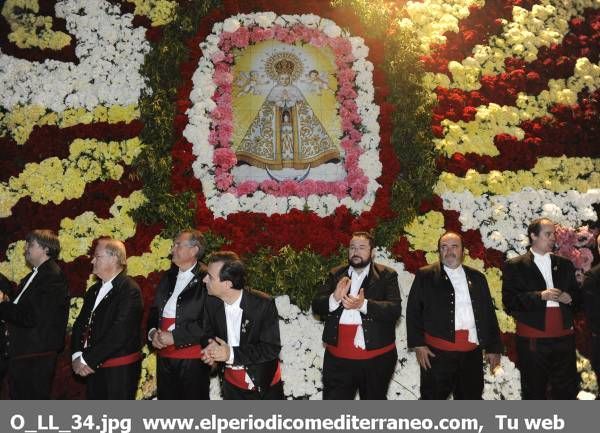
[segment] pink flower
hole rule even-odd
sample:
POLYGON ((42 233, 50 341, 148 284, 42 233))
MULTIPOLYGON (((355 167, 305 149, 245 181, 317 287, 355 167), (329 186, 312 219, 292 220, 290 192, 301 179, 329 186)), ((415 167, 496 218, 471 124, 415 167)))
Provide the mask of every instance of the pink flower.
POLYGON ((215 64, 216 64, 225 60, 225 53, 224 55, 223 51, 216 51, 211 57, 211 61, 215 64))
POLYGON ((331 184, 331 188, 332 187, 330 192, 334 195, 340 200, 348 196, 348 183, 345 181, 337 181, 339 182, 334 182, 331 184))
POLYGON ((229 72, 225 72, 215 71, 215 73, 213 76, 213 82, 219 86, 230 84, 233 82, 233 75, 229 72))
POLYGON ((225 170, 228 170, 235 166, 237 162, 237 158, 235 152, 229 148, 219 148, 215 150, 213 156, 213 161, 215 165, 220 167, 225 170))
POLYGON ((298 186, 297 193, 298 191, 298 196, 306 198, 307 197, 312 194, 318 194, 319 192, 319 188, 317 182, 309 179, 310 180, 305 180, 299 183, 298 186))
POLYGON ((245 181, 243 182, 237 186, 236 191, 236 195, 239 196, 250 194, 254 193, 258 188, 259 187, 259 183, 254 181, 245 181))
POLYGON ((270 179, 268 180, 262 181, 259 188, 267 194, 274 194, 278 191, 279 187, 279 185, 276 181, 270 179))
POLYGON ((279 183, 279 196, 287 197, 288 196, 293 196, 297 194, 298 183, 296 181, 290 180, 285 180, 279 183))
POLYGON ((234 179, 232 174, 230 173, 225 172, 223 173, 217 174, 215 177, 215 182, 217 189, 221 191, 225 191, 229 189, 233 183, 234 179))
POLYGON ((250 33, 247 27, 242 26, 231 35, 231 39, 233 46, 240 48, 244 48, 248 46, 250 42, 250 33))

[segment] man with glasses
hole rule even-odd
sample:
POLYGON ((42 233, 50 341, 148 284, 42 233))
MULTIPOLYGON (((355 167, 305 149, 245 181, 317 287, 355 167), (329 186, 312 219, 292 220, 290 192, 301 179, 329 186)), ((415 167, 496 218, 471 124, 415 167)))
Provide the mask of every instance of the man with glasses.
POLYGON ((126 253, 124 244, 120 241, 108 238, 98 240, 92 260, 93 272, 100 280, 87 290, 81 311, 73 326, 71 344, 73 372, 78 375, 87 379, 87 388, 86 395, 88 399, 114 400, 135 399, 141 368, 141 347, 140 328, 143 310, 141 291, 136 281, 126 275, 126 253))
POLYGON ((401 301, 397 273, 392 269, 372 262, 374 243, 372 236, 366 232, 355 232, 350 241, 348 255, 348 264, 332 269, 326 282, 314 299, 312 305, 313 311, 326 321, 322 338, 326 346, 323 367, 323 399, 354 399, 358 390, 361 399, 386 399, 388 386, 396 367, 397 357, 395 342, 395 325, 401 314, 401 301))
POLYGON ((10 301, 6 296, 0 304, 0 319, 6 323, 7 339, 9 393, 12 399, 49 399, 56 364, 57 354, 63 349, 69 306, 67 280, 56 262, 60 251, 60 243, 55 233, 49 230, 34 230, 26 236, 25 260, 32 267, 32 271, 19 284, 16 295, 10 301))
POLYGON ((210 367, 202 361, 203 352, 200 343, 203 332, 203 311, 207 292, 202 280, 206 274, 206 266, 200 261, 205 251, 203 236, 198 230, 184 230, 175 238, 171 252, 173 266, 163 276, 156 290, 154 302, 150 311, 148 323, 148 339, 157 351, 157 389, 158 399, 209 399, 209 379, 210 367))

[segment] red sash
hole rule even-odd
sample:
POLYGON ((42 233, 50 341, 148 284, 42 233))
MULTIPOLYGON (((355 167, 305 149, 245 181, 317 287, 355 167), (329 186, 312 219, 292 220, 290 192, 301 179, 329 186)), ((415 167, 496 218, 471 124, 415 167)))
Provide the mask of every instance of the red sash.
POLYGON ((516 332, 518 336, 530 338, 553 338, 571 335, 574 333, 574 329, 564 329, 563 326, 562 313, 560 307, 547 307, 545 313, 545 326, 543 331, 529 326, 521 322, 517 322, 516 332))
MULTIPOLYGON (((183 359, 202 359, 202 348, 200 344, 198 344, 183 348, 178 348, 173 345, 168 346, 158 351, 159 356, 166 358, 183 359)), ((175 323, 176 319, 174 318, 167 318, 163 317, 160 323, 160 327, 161 331, 168 331, 168 328, 175 323)))
MULTIPOLYGON (((232 385, 245 390, 250 390, 249 385, 245 380, 246 372, 246 368, 240 369, 234 369, 230 367, 226 367, 224 373, 224 379, 232 385)), ((281 371, 280 362, 278 361, 277 369, 270 384, 272 386, 278 383, 281 379, 281 371)))
POLYGON ((113 367, 117 367, 132 364, 142 359, 142 356, 140 352, 135 352, 127 355, 108 359, 100 365, 101 368, 113 367))
POLYGON ((395 349, 396 347, 394 342, 384 347, 372 350, 367 350, 359 348, 354 345, 354 341, 357 329, 359 325, 355 324, 340 324, 338 328, 338 342, 337 346, 327 344, 326 347, 330 354, 336 357, 340 358, 360 360, 371 359, 395 349))
POLYGON ((478 345, 474 343, 468 341, 468 330, 455 330, 455 341, 451 342, 437 337, 432 336, 425 332, 425 343, 429 346, 433 347, 439 350, 447 351, 464 352, 469 352, 476 349, 478 345))

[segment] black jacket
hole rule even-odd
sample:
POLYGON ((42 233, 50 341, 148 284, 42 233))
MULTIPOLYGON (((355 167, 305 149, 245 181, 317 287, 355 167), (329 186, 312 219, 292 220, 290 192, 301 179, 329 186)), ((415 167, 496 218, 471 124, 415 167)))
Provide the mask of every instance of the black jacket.
POLYGON ((583 291, 585 298, 584 306, 585 306, 586 317, 588 321, 588 325, 593 333, 600 334, 600 263, 586 273, 583 287, 583 291))
MULTIPOLYGON (((245 289, 239 306, 243 311, 241 322, 240 345, 234 348, 234 355, 233 366, 244 366, 256 389, 260 393, 264 393, 269 387, 277 368, 281 347, 279 325, 279 317, 274 300, 263 292, 250 289, 245 289)), ((223 300, 213 296, 207 296, 204 319, 206 334, 202 342, 203 347, 208 343, 208 338, 218 337, 228 342, 226 317, 223 300)))
MULTIPOLYGON (((547 289, 546 283, 539 269, 535 263, 533 253, 529 250, 527 253, 507 261, 504 266, 502 292, 504 307, 507 313, 513 316, 517 321, 534 328, 544 331, 545 323, 546 301, 541 299, 541 292, 547 289)), ((570 260, 556 255, 551 254, 552 279, 555 287, 568 293, 572 298, 572 305, 560 304, 563 320, 563 329, 568 329, 573 326, 573 310, 581 301, 581 291, 576 282, 574 266, 570 260)))
MULTIPOLYGON (((175 328, 173 332, 175 347, 182 348, 197 344, 205 333, 203 329, 203 311, 207 293, 205 285, 202 280, 206 274, 206 268, 204 264, 198 262, 192 271, 194 276, 180 294, 177 300, 175 328)), ((163 310, 174 290, 179 269, 175 266, 164 274, 156 290, 154 302, 150 310, 147 325, 148 332, 154 328, 159 328, 163 310)))
MULTIPOLYGON (((407 344, 409 348, 425 345, 425 333, 451 342, 455 342, 455 292, 451 282, 440 262, 420 268, 417 272, 408 297, 406 317, 407 331, 407 344)), ((491 353, 502 353, 502 346, 499 328, 493 302, 485 276, 480 272, 470 267, 463 265, 466 277, 474 315, 476 328, 480 347, 491 353)))
POLYGON ((113 287, 103 299, 92 314, 92 309, 102 284, 100 280, 87 290, 81 311, 73 326, 71 344, 71 354, 81 351, 86 363, 93 369, 98 369, 107 359, 127 355, 139 351, 141 347, 140 330, 143 308, 141 293, 138 284, 123 272, 115 277, 112 282, 113 287), (89 324, 88 346, 84 348, 85 331, 89 324))
MULTIPOLYGON (((383 347, 395 342, 395 325, 401 314, 401 300, 397 274, 393 269, 379 264, 371 263, 369 273, 362 285, 365 297, 368 301, 367 306, 367 314, 361 314, 366 349, 371 350, 383 347)), ((323 334, 323 342, 337 347, 339 320, 345 308, 341 305, 335 310, 329 313, 329 297, 334 291, 339 280, 348 274, 349 265, 337 267, 331 270, 327 280, 314 299, 312 303, 313 312, 321 317, 325 322, 323 334)))
MULTIPOLYGON (((39 266, 38 272, 16 305, 12 301, 0 303, 0 319, 5 321, 8 334, 8 356, 15 357, 36 353, 53 352, 59 352, 63 349, 67 322, 69 305, 68 284, 65 276, 54 260, 50 259, 39 266)), ((31 272, 20 282, 17 295, 13 296, 14 300, 31 275, 31 272)))

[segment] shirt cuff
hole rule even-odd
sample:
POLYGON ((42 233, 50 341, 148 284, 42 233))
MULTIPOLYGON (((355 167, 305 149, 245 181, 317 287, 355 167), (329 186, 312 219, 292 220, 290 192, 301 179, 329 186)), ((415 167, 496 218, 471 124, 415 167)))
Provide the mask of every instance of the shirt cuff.
POLYGON ((226 362, 227 365, 232 365, 234 361, 234 349, 230 344, 229 346, 230 354, 229 358, 226 362))
POLYGON ((84 364, 84 365, 88 365, 85 361, 82 355, 82 352, 80 351, 73 353, 72 357, 72 361, 74 361, 78 358, 80 358, 80 362, 84 364))
POLYGON ((336 301, 334 296, 333 293, 332 293, 329 298, 329 311, 332 312, 336 310, 339 306, 341 302, 342 301, 336 301))
POLYGON ((367 305, 368 301, 369 300, 365 299, 362 305, 359 309, 360 313, 364 314, 365 316, 367 313, 367 305))

